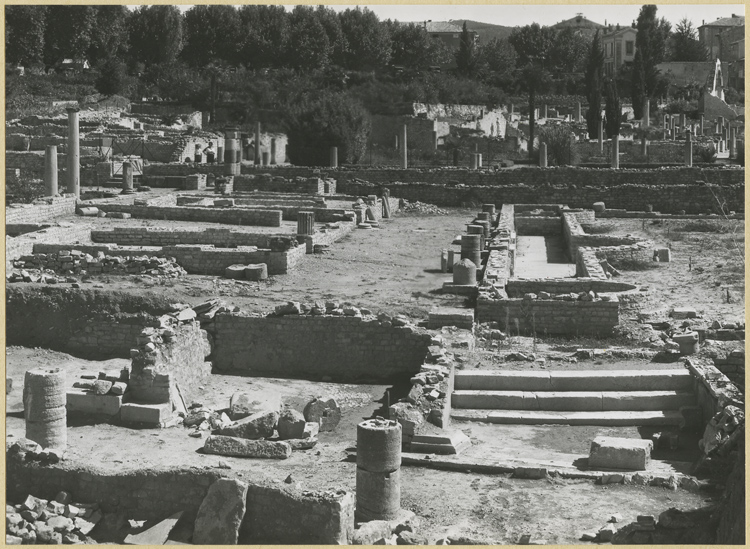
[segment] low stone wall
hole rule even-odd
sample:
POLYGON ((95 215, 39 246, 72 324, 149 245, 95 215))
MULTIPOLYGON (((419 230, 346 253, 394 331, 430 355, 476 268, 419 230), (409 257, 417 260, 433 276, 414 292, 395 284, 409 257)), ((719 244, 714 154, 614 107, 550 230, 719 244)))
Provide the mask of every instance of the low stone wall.
POLYGON ((306 245, 300 245, 283 252, 276 252, 266 249, 257 249, 248 247, 228 248, 224 249, 206 245, 183 245, 156 247, 123 247, 109 244, 93 245, 49 244, 42 243, 33 245, 33 253, 50 253, 73 249, 93 255, 103 251, 106 255, 123 257, 146 255, 160 257, 174 257, 179 265, 190 274, 223 275, 227 266, 238 264, 248 264, 267 263, 268 274, 284 274, 292 270, 297 263, 303 258, 306 252, 306 245))
POLYGON ((144 219, 208 222, 236 225, 247 225, 281 227, 282 212, 278 210, 239 208, 192 207, 184 206, 149 206, 121 204, 96 204, 100 210, 108 213, 115 212, 129 213, 133 218, 144 219))
POLYGON ((158 317, 170 309, 169 303, 161 296, 152 292, 137 296, 119 292, 35 285, 11 286, 6 287, 6 334, 7 344, 51 349, 93 359, 120 357, 128 358, 130 349, 135 345, 135 337, 145 327, 155 325, 158 317))
MULTIPOLYGON (((234 192, 260 191, 283 192, 288 192, 307 194, 326 194, 326 186, 324 180, 318 177, 296 177, 293 179, 288 179, 278 176, 274 176, 268 173, 260 173, 256 175, 237 175, 234 179, 234 192)), ((328 195, 335 191, 335 186, 332 192, 329 189, 328 195)))
MULTIPOLYGON (((224 475, 212 470, 167 468, 110 473, 94 468, 83 468, 65 464, 41 466, 36 462, 29 462, 8 455, 6 492, 9 501, 22 502, 29 495, 51 500, 62 490, 72 494, 78 503, 98 503, 104 513, 116 513, 134 520, 161 520, 178 512, 183 511, 183 521, 189 524, 193 522, 211 484, 224 475)), ((247 506, 239 541, 244 544, 350 544, 354 526, 354 497, 352 493, 334 490, 330 493, 306 492, 290 487, 277 487, 266 481, 255 480, 248 483, 247 506)))
POLYGON ((48 197, 39 199, 32 204, 12 204, 6 207, 5 212, 5 224, 22 224, 45 223, 62 216, 75 214, 77 200, 75 196, 67 194, 61 197, 48 197))
POLYGON ((491 297, 488 292, 480 290, 477 302, 475 317, 477 323, 498 322, 501 328, 509 333, 535 334, 539 336, 550 335, 561 335, 574 336, 587 335, 606 336, 611 335, 614 327, 618 324, 619 301, 616 296, 609 296, 610 300, 584 301, 579 300, 569 301, 558 299, 500 299, 491 297))
POLYGON ((542 215, 520 215, 516 212, 515 219, 515 228, 519 236, 552 236, 561 234, 561 218, 557 215, 552 215, 548 216, 542 215))
POLYGON ((240 314, 217 314, 212 332, 214 339, 214 352, 213 357, 215 368, 223 372, 234 372, 262 376, 314 379, 329 378, 338 382, 391 381, 400 376, 412 375, 418 372, 430 342, 430 335, 412 327, 395 327, 386 322, 354 316, 312 316, 304 315, 274 316, 247 316, 240 314))
POLYGON ((576 257, 576 277, 586 277, 598 280, 607 280, 607 276, 593 248, 585 247, 579 247, 576 257))
POLYGON ((140 227, 119 227, 109 230, 91 230, 91 241, 98 243, 111 243, 123 246, 173 246, 181 244, 190 245, 194 244, 209 245, 224 248, 230 248, 240 246, 255 246, 267 249, 269 240, 274 237, 283 236, 288 237, 289 235, 258 234, 242 232, 236 232, 230 229, 218 228, 210 228, 198 231, 176 230, 162 228, 140 227))
POLYGON ((597 293, 619 292, 635 290, 636 286, 629 284, 591 278, 583 278, 579 277, 574 279, 513 279, 509 280, 505 287, 507 293, 509 297, 521 297, 527 293, 536 293, 543 291, 553 294, 574 293, 593 291, 597 293))
POLYGON ((726 357, 718 357, 714 358, 714 364, 718 370, 722 372, 731 381, 735 384, 738 389, 744 392, 745 382, 745 352, 737 350, 730 352, 726 357))
MULTIPOLYGON (((564 238, 568 247, 569 256, 573 258, 577 257, 578 248, 583 246, 593 248, 612 248, 624 246, 628 247, 643 241, 640 239, 632 237, 612 235, 592 235, 586 234, 578 219, 576 214, 570 213, 564 213, 562 217, 562 226, 564 238)), ((609 255, 618 256, 611 249, 609 255)), ((651 251, 651 246, 646 250, 651 251)), ((606 251, 601 253, 606 256, 606 251)))
POLYGON ((687 357, 684 362, 694 378, 694 390, 697 396, 698 404, 702 407, 703 418, 706 423, 717 413, 722 411, 726 406, 731 405, 744 409, 744 397, 737 387, 714 365, 710 359, 691 357, 687 357))

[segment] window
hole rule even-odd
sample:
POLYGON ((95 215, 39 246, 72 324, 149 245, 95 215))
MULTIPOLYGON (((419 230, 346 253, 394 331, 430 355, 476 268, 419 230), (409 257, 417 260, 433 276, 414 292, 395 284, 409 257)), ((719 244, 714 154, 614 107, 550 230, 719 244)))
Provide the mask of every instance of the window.
POLYGON ((614 54, 614 42, 613 42, 609 44, 609 56, 613 56, 614 54))
POLYGON ((626 41, 626 55, 633 55, 634 51, 634 42, 632 41, 626 41))

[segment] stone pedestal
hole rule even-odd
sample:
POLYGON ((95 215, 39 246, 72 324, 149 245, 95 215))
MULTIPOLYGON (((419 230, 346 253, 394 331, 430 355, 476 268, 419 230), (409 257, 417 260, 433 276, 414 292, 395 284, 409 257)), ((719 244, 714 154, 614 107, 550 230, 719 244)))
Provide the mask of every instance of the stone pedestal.
POLYGON ((122 176, 123 180, 122 187, 122 194, 134 194, 133 175, 133 167, 131 162, 123 162, 122 167, 122 176))
POLYGON ((463 259, 453 265, 453 285, 476 285, 477 279, 476 271, 477 272, 476 266, 470 259, 463 259))
POLYGON ((314 234, 314 212, 300 211, 297 216, 297 234, 304 235, 310 235, 314 234))
POLYGON ((46 196, 56 196, 58 193, 58 177, 57 154, 57 146, 53 145, 48 145, 45 150, 45 164, 44 179, 46 196))
POLYGON ((44 448, 66 449, 67 440, 66 378, 64 369, 57 368, 53 369, 38 368, 26 371, 24 381, 23 394, 24 416, 26 424, 26 438, 38 443, 44 448))
POLYGON ((400 468, 401 462, 402 428, 400 422, 379 418, 364 421, 359 424, 357 430, 356 506, 355 516, 358 521, 362 522, 376 520, 391 520, 397 518, 400 508, 400 468))

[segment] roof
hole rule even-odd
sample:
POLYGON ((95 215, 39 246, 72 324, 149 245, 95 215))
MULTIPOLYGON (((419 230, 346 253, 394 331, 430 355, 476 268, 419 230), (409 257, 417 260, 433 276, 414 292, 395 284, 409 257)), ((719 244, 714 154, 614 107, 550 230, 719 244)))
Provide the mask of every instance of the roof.
POLYGON ((630 31, 637 34, 637 29, 630 26, 625 26, 617 30, 607 31, 602 35, 602 39, 607 39, 617 35, 620 35, 630 31))
POLYGON ((745 16, 734 16, 727 18, 720 18, 712 22, 706 23, 700 26, 702 27, 723 26, 723 27, 742 26, 745 24, 745 16))
POLYGON ((594 22, 582 16, 577 16, 570 19, 559 22, 552 26, 552 28, 580 28, 599 29, 604 28, 604 25, 594 22))
POLYGON ((435 22, 429 21, 425 23, 425 28, 428 33, 461 33, 463 28, 449 22, 435 22))

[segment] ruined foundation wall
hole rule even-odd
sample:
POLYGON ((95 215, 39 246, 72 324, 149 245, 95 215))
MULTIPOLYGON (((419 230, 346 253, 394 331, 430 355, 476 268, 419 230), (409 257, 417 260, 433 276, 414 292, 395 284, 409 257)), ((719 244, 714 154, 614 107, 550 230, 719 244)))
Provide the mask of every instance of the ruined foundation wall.
POLYGON ((19 345, 27 347, 40 347, 68 353, 87 358, 129 357, 129 351, 135 344, 135 338, 142 328, 156 322, 156 317, 169 311, 169 302, 155 293, 149 292, 140 297, 119 292, 52 287, 41 285, 10 286, 6 287, 6 336, 8 345, 19 345))
POLYGON ((46 223, 58 217, 75 214, 76 198, 74 195, 65 195, 61 197, 50 197, 39 199, 33 204, 14 204, 6 207, 5 212, 5 224, 19 224, 46 223))
POLYGON ((511 333, 533 334, 535 332, 538 336, 551 335, 591 335, 604 336, 611 335, 614 327, 618 324, 619 301, 613 295, 610 301, 567 301, 552 299, 493 299, 487 294, 480 292, 477 302, 475 317, 477 323, 498 322, 502 330, 507 330, 511 333))
POLYGON ((247 225, 281 227, 282 212, 278 210, 240 208, 234 209, 201 207, 169 206, 149 206, 118 204, 102 204, 97 206, 104 212, 122 212, 131 214, 133 218, 148 219, 209 222, 239 225, 247 225))
POLYGON ((328 377, 338 382, 389 381, 398 376, 412 375, 418 372, 430 342, 430 336, 410 327, 394 327, 358 317, 334 316, 304 316, 262 317, 233 314, 218 314, 215 319, 213 360, 215 368, 223 372, 233 372, 275 377, 317 379, 328 377))

